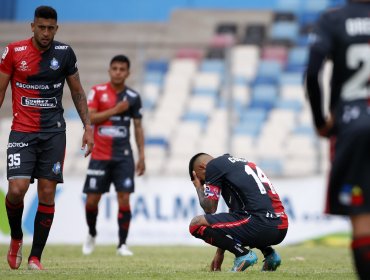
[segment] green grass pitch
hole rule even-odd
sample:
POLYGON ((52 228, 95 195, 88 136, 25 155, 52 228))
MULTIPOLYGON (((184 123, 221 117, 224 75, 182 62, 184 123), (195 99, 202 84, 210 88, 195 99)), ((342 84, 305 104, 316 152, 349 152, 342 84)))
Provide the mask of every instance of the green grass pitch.
POLYGON ((240 273, 229 273, 234 258, 230 253, 226 253, 222 272, 209 272, 208 267, 216 250, 210 246, 187 247, 183 246, 136 246, 131 247, 135 255, 131 257, 120 257, 115 255, 115 246, 98 246, 92 255, 84 257, 81 253, 81 246, 62 246, 48 245, 45 250, 42 261, 46 271, 27 271, 26 259, 30 250, 29 245, 22 248, 25 257, 19 270, 11 271, 5 258, 7 247, 4 243, 0 245, 0 253, 3 257, 0 263, 0 279, 8 280, 17 279, 35 279, 39 280, 62 279, 70 280, 75 279, 101 280, 110 279, 197 279, 201 280, 216 279, 316 279, 324 280, 357 279, 353 271, 351 255, 347 245, 340 244, 332 245, 311 242, 301 245, 276 247, 282 258, 282 264, 276 272, 261 272, 263 257, 259 251, 255 250, 259 258, 258 264, 240 273))

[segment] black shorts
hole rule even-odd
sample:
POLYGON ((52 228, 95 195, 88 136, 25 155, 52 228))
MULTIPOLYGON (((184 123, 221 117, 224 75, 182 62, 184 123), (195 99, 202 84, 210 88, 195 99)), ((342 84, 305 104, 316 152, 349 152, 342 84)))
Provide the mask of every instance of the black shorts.
POLYGON ((281 243, 284 239, 288 229, 279 229, 275 226, 270 224, 264 219, 258 216, 235 214, 237 213, 219 213, 217 214, 206 214, 205 218, 212 228, 217 228, 222 230, 227 235, 233 238, 237 242, 243 246, 248 246, 251 248, 257 248, 261 249, 281 243))
POLYGON ((329 179, 326 212, 331 214, 346 215, 352 215, 370 213, 370 113, 370 109, 366 102, 352 102, 341 110, 338 110, 336 118, 336 137, 331 139, 332 153, 332 161, 329 179), (345 112, 356 112, 360 115, 350 118, 354 116, 345 112))
POLYGON ((32 133, 12 131, 10 132, 7 150, 7 180, 17 178, 30 178, 32 183, 34 178, 42 178, 56 181, 59 183, 63 183, 63 167, 65 155, 66 140, 66 136, 65 132, 41 133, 32 133))
POLYGON ((87 174, 83 190, 84 193, 102 193, 109 192, 110 186, 113 181, 115 188, 116 192, 126 192, 130 193, 134 192, 135 187, 134 184, 134 174, 135 170, 133 156, 128 156, 123 159, 119 160, 95 160, 91 159, 88 167, 87 174))

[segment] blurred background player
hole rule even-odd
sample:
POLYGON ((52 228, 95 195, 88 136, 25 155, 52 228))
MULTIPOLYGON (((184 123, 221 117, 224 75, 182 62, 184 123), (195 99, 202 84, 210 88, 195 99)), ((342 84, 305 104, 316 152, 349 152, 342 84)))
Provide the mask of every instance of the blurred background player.
POLYGON ((352 248, 355 263, 360 279, 369 279, 370 275, 370 155, 368 151, 370 144, 370 109, 369 105, 370 87, 370 1, 349 1, 344 7, 324 13, 317 23, 314 33, 308 64, 306 85, 315 125, 317 132, 320 136, 329 138, 331 146, 331 171, 329 177, 329 189, 326 210, 328 214, 343 215, 349 215, 351 220, 353 233, 352 248), (319 74, 325 60, 330 58, 333 62, 333 72, 331 82, 330 113, 328 117, 324 116, 322 101, 322 91, 319 84, 319 74))
POLYGON ((281 258, 271 246, 281 243, 286 235, 288 227, 288 218, 278 195, 269 180, 260 168, 253 163, 241 158, 237 158, 227 154, 216 158, 204 153, 198 153, 192 157, 189 163, 189 174, 198 194, 200 204, 206 214, 194 217, 191 222, 190 227, 191 234, 218 248, 211 264, 211 271, 221 270, 225 250, 229 251, 235 255, 234 265, 231 271, 243 271, 257 262, 257 256, 253 251, 246 248, 258 248, 263 254, 265 258, 262 271, 274 271, 281 263, 281 258), (216 213, 220 194, 229 208, 229 213, 216 213))
POLYGON ((0 65, 0 105, 2 105, 8 84, 11 82, 13 109, 13 121, 7 151, 7 176, 9 183, 9 187, 6 197, 6 209, 11 231, 11 240, 7 258, 9 265, 12 269, 18 269, 22 260, 23 231, 21 227, 24 205, 23 201, 30 184, 36 177, 38 181, 38 207, 34 222, 34 231, 32 247, 28 261, 28 268, 38 270, 43 269, 40 262, 42 253, 47 240, 54 216, 54 202, 57 183, 63 183, 63 169, 66 141, 65 131, 66 125, 63 116, 62 97, 65 80, 67 80, 75 106, 83 123, 85 130, 82 141, 82 148, 87 144, 86 156, 90 154, 93 146, 93 135, 88 114, 86 98, 80 82, 76 61, 76 57, 71 47, 62 43, 53 40, 58 28, 56 11, 52 8, 47 6, 40 6, 35 11, 34 20, 31 26, 33 34, 32 38, 9 44, 3 53, 0 65))
POLYGON ((134 190, 134 180, 135 166, 130 141, 130 123, 133 118, 136 145, 138 149, 138 158, 136 170, 138 176, 143 175, 145 170, 144 141, 144 135, 142 126, 141 101, 140 95, 124 84, 129 75, 130 65, 129 59, 123 55, 117 55, 111 59, 109 70, 110 82, 94 86, 89 94, 88 101, 89 112, 91 120, 94 125, 94 135, 95 143, 88 169, 83 192, 87 194, 85 207, 87 224, 89 229, 89 233, 86 241, 83 245, 82 252, 86 255, 93 253, 97 233, 96 224, 98 213, 98 205, 103 193, 108 192, 113 181, 117 193, 118 207, 118 229, 119 239, 117 255, 128 256, 134 254, 125 246, 131 220, 130 195, 134 190))

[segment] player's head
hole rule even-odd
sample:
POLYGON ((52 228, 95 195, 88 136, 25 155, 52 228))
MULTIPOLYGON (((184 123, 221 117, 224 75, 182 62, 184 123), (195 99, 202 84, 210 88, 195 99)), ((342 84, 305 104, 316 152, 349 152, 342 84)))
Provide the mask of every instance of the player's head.
POLYGON ((192 181, 194 180, 193 172, 194 170, 201 183, 204 184, 205 180, 205 175, 206 167, 209 161, 210 161, 214 158, 208 154, 204 153, 197 153, 190 159, 189 164, 189 175, 192 181))
POLYGON ((57 14, 56 10, 51 7, 47 6, 39 6, 35 11, 34 16, 34 20, 31 24, 32 31, 34 34, 33 41, 36 47, 41 50, 45 50, 49 48, 53 40, 58 28, 57 21, 57 14))
POLYGON ((129 75, 130 73, 130 61, 128 57, 124 55, 115 55, 111 60, 109 70, 109 74, 111 81, 112 84, 117 85, 123 84, 129 75))

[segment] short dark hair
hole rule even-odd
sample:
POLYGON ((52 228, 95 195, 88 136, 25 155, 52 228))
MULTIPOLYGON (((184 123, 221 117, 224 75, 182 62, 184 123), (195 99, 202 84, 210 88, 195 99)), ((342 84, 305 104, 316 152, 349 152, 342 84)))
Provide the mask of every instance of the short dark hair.
POLYGON ((194 169, 194 164, 197 158, 203 155, 208 155, 205 153, 201 152, 196 154, 190 159, 189 164, 189 175, 191 179, 192 182, 194 180, 193 173, 192 173, 194 169))
POLYGON ((51 19, 55 19, 57 22, 57 13, 55 9, 49 6, 40 6, 35 9, 34 17, 37 18, 51 19))
POLYGON ((128 67, 129 70, 130 68, 130 61, 128 57, 124 55, 118 55, 114 56, 111 60, 110 63, 111 66, 114 62, 119 62, 126 63, 128 67))

